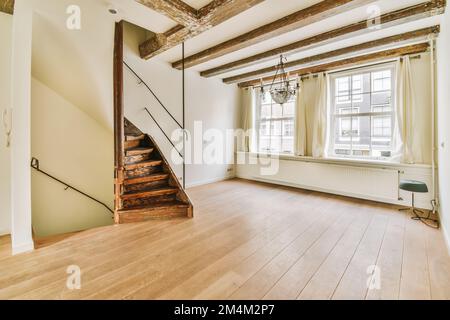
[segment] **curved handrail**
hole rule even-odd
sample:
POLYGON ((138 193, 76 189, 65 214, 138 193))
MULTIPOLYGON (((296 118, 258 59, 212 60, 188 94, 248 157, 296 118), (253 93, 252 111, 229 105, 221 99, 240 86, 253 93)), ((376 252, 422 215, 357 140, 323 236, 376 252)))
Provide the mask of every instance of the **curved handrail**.
POLYGON ((104 203, 87 194, 72 186, 64 182, 59 179, 40 169, 40 167, 39 160, 36 158, 32 158, 31 163, 31 167, 37 171, 58 182, 62 184, 66 187, 65 190, 71 189, 94 201, 108 209, 108 211, 109 211, 114 214, 114 211, 111 209, 104 203))

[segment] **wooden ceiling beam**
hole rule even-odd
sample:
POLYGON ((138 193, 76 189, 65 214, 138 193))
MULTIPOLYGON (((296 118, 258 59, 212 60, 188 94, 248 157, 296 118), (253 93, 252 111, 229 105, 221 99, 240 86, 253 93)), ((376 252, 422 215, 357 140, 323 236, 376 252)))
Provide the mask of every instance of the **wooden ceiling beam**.
POLYGON ((3 12, 9 14, 13 14, 14 10, 14 4, 15 0, 0 0, 0 12, 3 12))
POLYGON ((142 59, 149 59, 177 45, 210 29, 246 10, 260 3, 265 0, 214 0, 203 8, 196 10, 185 4, 180 0, 135 0, 150 8, 164 14, 178 23, 178 25, 164 33, 157 34, 140 45, 140 54, 142 59))
POLYGON ((155 11, 163 14, 172 20, 176 22, 185 27, 192 28, 198 25, 198 11, 180 0, 135 0, 138 2, 155 11))
MULTIPOLYGON (((424 43, 413 45, 372 53, 350 58, 340 60, 315 66, 304 68, 290 72, 290 76, 301 76, 323 72, 333 71, 344 68, 349 68, 369 63, 386 60, 399 57, 406 55, 417 54, 422 53, 427 51, 429 47, 429 43, 424 43)), ((256 80, 239 83, 238 86, 242 88, 256 86, 260 84, 262 79, 263 84, 267 84, 273 82, 274 76, 270 76, 259 80, 256 80)))
MULTIPOLYGON (((400 44, 406 41, 412 41, 415 39, 422 39, 426 37, 439 34, 440 30, 440 26, 435 26, 431 27, 410 32, 375 40, 352 46, 347 47, 329 52, 309 57, 286 63, 285 66, 287 72, 293 68, 319 62, 328 59, 341 57, 345 55, 357 55, 362 53, 362 51, 370 49, 379 50, 384 46, 400 44)), ((223 79, 223 83, 230 84, 252 80, 256 80, 269 75, 275 75, 278 66, 269 67, 239 75, 223 79)))
MULTIPOLYGON (((250 46, 286 33, 339 14, 368 4, 376 0, 324 0, 314 5, 296 12, 273 22, 265 25, 232 39, 188 57, 184 61, 185 68, 189 68, 227 54, 250 46)), ((177 69, 181 69, 182 65, 182 61, 180 60, 173 63, 172 66, 177 69)))
MULTIPOLYGON (((280 47, 236 61, 214 68, 201 72, 202 77, 210 77, 215 76, 274 59, 281 54, 292 54, 306 49, 310 49, 333 41, 346 39, 360 35, 366 32, 370 32, 369 26, 366 19, 357 23, 353 24, 298 41, 288 45, 280 47)), ((446 0, 433 0, 382 15, 380 19, 381 24, 381 28, 385 28, 399 25, 420 19, 441 14, 445 12, 446 0)))

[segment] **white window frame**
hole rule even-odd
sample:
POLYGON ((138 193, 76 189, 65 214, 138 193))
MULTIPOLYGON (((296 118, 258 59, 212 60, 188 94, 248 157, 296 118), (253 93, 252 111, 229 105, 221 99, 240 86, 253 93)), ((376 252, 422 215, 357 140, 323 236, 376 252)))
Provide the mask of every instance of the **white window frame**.
MULTIPOLYGON (((256 121, 257 135, 257 149, 258 153, 274 154, 289 155, 293 155, 295 151, 295 137, 296 115, 296 95, 294 95, 293 99, 289 102, 294 104, 294 112, 292 116, 284 116, 284 108, 282 107, 282 117, 273 117, 272 115, 274 106, 278 105, 274 102, 270 96, 270 101, 264 103, 262 99, 257 99, 258 103, 256 113, 257 117, 256 121), (287 152, 283 151, 279 152, 274 152, 270 146, 268 150, 261 150, 261 146, 260 142, 261 136, 261 124, 266 123, 270 129, 269 140, 272 141, 273 133, 273 127, 274 123, 280 121, 281 125, 281 130, 280 143, 282 148, 283 145, 285 134, 283 126, 283 121, 292 121, 293 125, 293 152, 287 152), (271 117, 266 118, 261 118, 261 112, 263 105, 270 106, 271 117)), ((266 86, 264 91, 267 93, 270 87, 266 86)), ((260 90, 256 89, 256 94, 260 94, 260 90)))
MULTIPOLYGON (((393 141, 393 136, 394 122, 396 121, 395 108, 395 81, 396 67, 394 62, 387 62, 380 65, 357 68, 350 70, 337 72, 330 74, 330 85, 331 83, 330 93, 331 97, 330 102, 329 115, 330 127, 328 140, 329 144, 328 156, 336 158, 345 158, 356 159, 360 158, 376 160, 386 160, 386 157, 360 156, 354 156, 352 151, 363 151, 367 149, 365 145, 362 145, 360 136, 361 130, 361 124, 358 120, 358 136, 354 137, 353 136, 346 138, 341 136, 341 121, 339 121, 339 137, 336 136, 337 132, 336 129, 337 119, 342 118, 348 118, 350 114, 337 114, 336 111, 340 105, 346 104, 350 104, 350 106, 343 108, 352 110, 356 108, 352 103, 364 101, 362 99, 352 100, 353 96, 357 96, 364 97, 364 95, 370 95, 371 104, 374 93, 386 92, 389 90, 374 90, 374 82, 372 78, 370 80, 370 92, 360 92, 354 93, 352 87, 349 88, 349 94, 350 100, 343 102, 338 100, 336 82, 338 78, 350 77, 361 74, 372 73, 389 69, 391 70, 391 98, 390 104, 386 105, 371 105, 371 111, 375 107, 390 106, 391 110, 381 112, 360 112, 351 114, 351 119, 356 116, 359 120, 362 117, 370 117, 370 144, 367 146, 370 153, 374 150, 372 142, 384 142, 393 141), (392 120, 391 131, 391 136, 378 137, 373 135, 374 117, 390 116, 392 120), (350 155, 335 154, 335 150, 340 149, 345 149, 350 143, 350 155)), ((353 81, 349 80, 350 87, 353 85, 353 81)))

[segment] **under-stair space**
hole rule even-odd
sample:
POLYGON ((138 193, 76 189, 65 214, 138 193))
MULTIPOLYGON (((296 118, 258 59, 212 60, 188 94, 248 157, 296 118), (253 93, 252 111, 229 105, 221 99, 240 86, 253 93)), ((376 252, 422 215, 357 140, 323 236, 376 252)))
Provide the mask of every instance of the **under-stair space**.
POLYGON ((119 223, 127 223, 144 221, 154 219, 167 219, 184 217, 189 218, 193 218, 193 207, 189 198, 179 183, 173 171, 152 138, 148 135, 141 132, 133 125, 129 121, 125 120, 125 137, 124 174, 124 178, 122 190, 120 197, 121 207, 118 211, 119 223))

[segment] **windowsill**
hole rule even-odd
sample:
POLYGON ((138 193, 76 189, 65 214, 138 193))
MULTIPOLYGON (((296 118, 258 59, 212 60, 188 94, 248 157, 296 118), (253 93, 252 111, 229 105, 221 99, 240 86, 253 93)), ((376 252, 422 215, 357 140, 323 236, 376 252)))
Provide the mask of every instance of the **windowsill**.
POLYGON ((335 157, 321 158, 306 157, 284 154, 274 154, 242 152, 237 153, 243 154, 247 154, 251 156, 258 157, 266 157, 270 156, 277 157, 281 160, 288 161, 310 162, 315 163, 322 163, 342 165, 363 167, 386 168, 414 168, 431 169, 432 167, 431 165, 423 164, 405 164, 383 160, 360 159, 342 158, 335 157))

